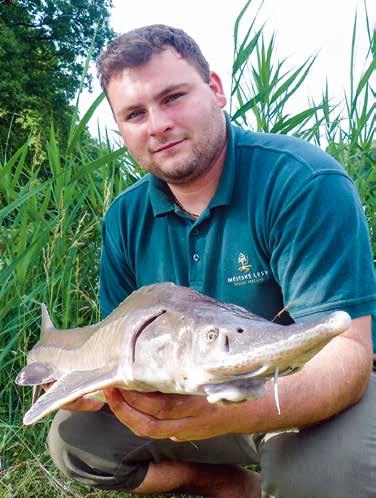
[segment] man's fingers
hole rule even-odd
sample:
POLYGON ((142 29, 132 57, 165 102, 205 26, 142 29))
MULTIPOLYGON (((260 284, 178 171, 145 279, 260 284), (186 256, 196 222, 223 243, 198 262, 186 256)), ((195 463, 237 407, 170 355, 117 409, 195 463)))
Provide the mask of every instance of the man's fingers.
POLYGON ((219 435, 224 431, 213 431, 211 421, 204 422, 201 417, 184 417, 177 419, 160 420, 154 417, 136 409, 125 400, 119 390, 115 388, 103 389, 107 402, 110 408, 119 421, 128 427, 137 435, 141 437, 147 437, 155 439, 170 439, 175 442, 179 442, 205 439, 219 435))
POLYGON ((119 392, 126 403, 141 412, 161 420, 168 419, 181 418, 181 415, 178 410, 183 400, 183 396, 170 394, 165 394, 158 392, 142 393, 134 391, 123 390, 119 390, 119 392))
POLYGON ((162 421, 152 416, 140 411, 128 404, 118 390, 109 388, 104 390, 108 405, 117 418, 125 425, 131 429, 136 435, 143 437, 150 437, 156 439, 162 439, 174 436, 175 421, 171 420, 166 421, 162 421))
POLYGON ((104 403, 90 399, 82 398, 80 398, 76 400, 63 406, 62 409, 77 412, 94 412, 99 410, 103 407, 104 403))
MULTIPOLYGON (((99 411, 103 407, 104 403, 99 401, 82 397, 74 401, 63 406, 62 409, 77 412, 92 412, 99 411)), ((49 383, 43 384, 42 387, 46 392, 54 382, 49 383)))
POLYGON ((169 420, 195 417, 201 414, 203 410, 210 409, 212 412, 214 409, 212 405, 208 405, 206 398, 199 396, 175 394, 167 394, 159 392, 141 392, 119 389, 119 392, 127 404, 139 411, 161 420, 169 420))
POLYGON ((41 386, 46 392, 51 386, 51 384, 52 386, 54 382, 49 382, 51 383, 42 384, 41 386))

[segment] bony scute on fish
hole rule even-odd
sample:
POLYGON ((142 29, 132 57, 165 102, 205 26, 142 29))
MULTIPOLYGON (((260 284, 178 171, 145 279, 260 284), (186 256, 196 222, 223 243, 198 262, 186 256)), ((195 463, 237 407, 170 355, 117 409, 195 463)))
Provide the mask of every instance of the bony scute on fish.
POLYGON ((55 330, 45 308, 43 312, 41 338, 27 355, 27 364, 15 380, 22 386, 37 386, 52 382, 52 386, 34 403, 24 417, 24 424, 33 424, 48 414, 83 396, 90 396, 110 386, 146 392, 155 391, 206 396, 209 402, 235 403, 264 396, 264 383, 274 378, 276 404, 279 412, 277 376, 288 375, 301 368, 332 339, 350 327, 351 319, 347 313, 338 311, 315 322, 281 326, 257 316, 238 306, 221 302, 188 288, 169 283, 144 286, 131 294, 104 320, 91 326, 66 330, 55 330))

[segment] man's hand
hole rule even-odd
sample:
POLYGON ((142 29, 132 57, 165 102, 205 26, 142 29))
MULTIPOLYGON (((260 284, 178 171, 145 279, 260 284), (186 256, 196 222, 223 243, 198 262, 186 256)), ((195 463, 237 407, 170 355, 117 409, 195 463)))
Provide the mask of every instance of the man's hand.
POLYGON ((181 441, 205 439, 236 431, 235 427, 231 427, 231 421, 234 417, 229 416, 232 409, 208 403, 205 397, 198 396, 163 394, 158 392, 148 393, 142 393, 134 391, 127 391, 116 389, 105 389, 104 391, 108 404, 115 415, 122 423, 130 428, 136 435, 158 439, 168 438, 177 441, 181 441))
MULTIPOLYGON (((62 409, 77 412, 94 412, 99 410, 103 407, 104 403, 99 401, 94 400, 81 397, 74 401, 63 406, 62 409)), ((41 386, 47 391, 53 383, 53 382, 41 386)))
POLYGON ((95 400, 89 399, 82 397, 74 401, 63 406, 62 409, 77 412, 92 412, 99 411, 103 407, 104 403, 95 400))

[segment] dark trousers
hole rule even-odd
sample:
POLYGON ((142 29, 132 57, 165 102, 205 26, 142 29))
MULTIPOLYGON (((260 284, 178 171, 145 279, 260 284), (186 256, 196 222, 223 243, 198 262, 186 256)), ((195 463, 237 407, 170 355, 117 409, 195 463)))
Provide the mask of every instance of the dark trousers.
POLYGON ((196 442, 176 443, 169 440, 153 440, 136 436, 113 416, 107 407, 96 413, 75 413, 61 410, 55 417, 51 427, 48 441, 51 455, 58 468, 69 477, 83 483, 105 489, 135 489, 144 479, 150 462, 156 463, 167 460, 219 464, 229 463, 247 465, 256 463, 261 465, 263 496, 279 498, 376 498, 376 373, 374 373, 366 394, 359 403, 333 418, 310 428, 294 432, 263 435, 229 435, 196 442))

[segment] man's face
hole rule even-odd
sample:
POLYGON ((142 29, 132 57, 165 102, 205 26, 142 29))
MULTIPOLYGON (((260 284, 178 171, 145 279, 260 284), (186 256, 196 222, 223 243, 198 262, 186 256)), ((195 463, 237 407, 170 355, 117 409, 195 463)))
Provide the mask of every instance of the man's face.
POLYGON ((219 77, 212 72, 209 83, 205 83, 195 67, 182 57, 173 48, 168 48, 159 54, 155 54, 149 62, 141 66, 126 69, 118 76, 111 79, 107 93, 123 140, 130 152, 143 169, 154 174, 163 180, 173 184, 182 184, 196 179, 211 168, 223 149, 225 138, 225 122, 222 110, 226 102, 219 77))

